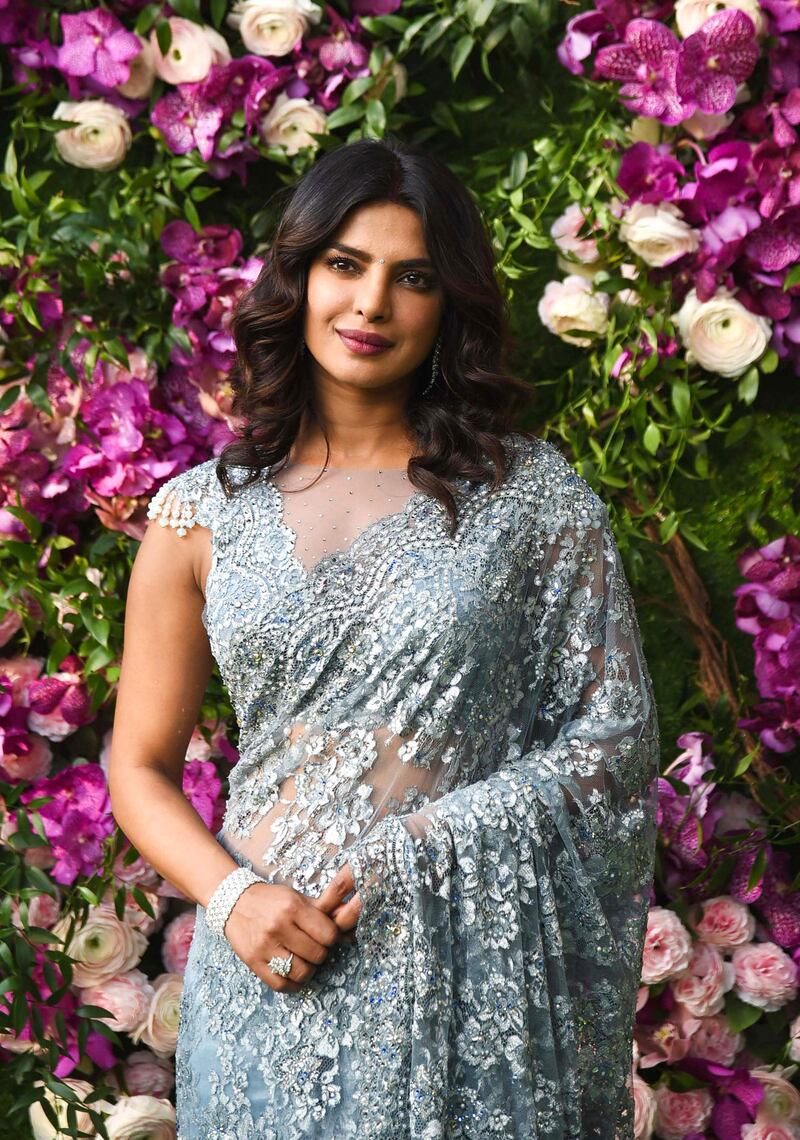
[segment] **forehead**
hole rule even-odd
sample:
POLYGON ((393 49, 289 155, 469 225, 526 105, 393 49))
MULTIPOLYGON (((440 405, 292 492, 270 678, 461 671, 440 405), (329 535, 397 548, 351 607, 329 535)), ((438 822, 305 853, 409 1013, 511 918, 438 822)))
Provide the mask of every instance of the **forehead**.
POLYGON ((420 218, 414 210, 405 205, 387 202, 365 204, 352 211, 333 235, 333 240, 340 240, 377 256, 388 257, 396 253, 398 257, 427 256, 427 250, 420 218))

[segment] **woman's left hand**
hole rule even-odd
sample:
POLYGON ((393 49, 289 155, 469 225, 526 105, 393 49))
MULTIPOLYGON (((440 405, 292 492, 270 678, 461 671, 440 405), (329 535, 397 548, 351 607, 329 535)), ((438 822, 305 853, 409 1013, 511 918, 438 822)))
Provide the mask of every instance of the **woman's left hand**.
POLYGON ((347 941, 355 942, 354 930, 362 908, 362 900, 358 891, 346 903, 342 900, 356 887, 350 865, 346 862, 340 869, 319 897, 310 901, 330 916, 342 933, 342 937, 347 941))

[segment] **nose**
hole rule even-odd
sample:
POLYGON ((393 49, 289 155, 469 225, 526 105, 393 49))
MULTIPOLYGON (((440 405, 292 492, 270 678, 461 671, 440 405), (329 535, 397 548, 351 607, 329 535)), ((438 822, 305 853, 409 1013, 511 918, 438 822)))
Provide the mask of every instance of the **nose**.
POLYGON ((390 307, 388 274, 379 265, 373 265, 362 276, 356 287, 353 306, 356 313, 363 315, 364 319, 369 322, 388 320, 390 307))

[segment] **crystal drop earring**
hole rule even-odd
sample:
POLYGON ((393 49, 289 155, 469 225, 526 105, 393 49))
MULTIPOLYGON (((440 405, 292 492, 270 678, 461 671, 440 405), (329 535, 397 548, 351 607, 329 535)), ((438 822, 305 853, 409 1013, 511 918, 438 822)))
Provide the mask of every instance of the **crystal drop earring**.
POLYGON ((442 343, 442 333, 440 332, 437 338, 433 356, 433 361, 432 365, 431 378, 426 386, 421 393, 421 397, 425 397, 434 385, 439 374, 439 365, 442 343))

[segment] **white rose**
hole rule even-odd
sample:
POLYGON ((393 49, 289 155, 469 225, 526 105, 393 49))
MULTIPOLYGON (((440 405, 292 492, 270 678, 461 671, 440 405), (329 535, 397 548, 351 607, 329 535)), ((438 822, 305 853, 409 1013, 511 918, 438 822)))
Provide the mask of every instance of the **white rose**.
POLYGON ((130 61, 130 78, 124 83, 116 86, 116 90, 125 97, 134 99, 145 98, 150 95, 156 76, 154 54, 150 43, 137 35, 141 46, 141 52, 130 61))
MULTIPOLYGON (((84 926, 76 929, 71 940, 65 948, 67 954, 74 960, 73 971, 73 981, 75 985, 83 988, 99 985, 138 966, 147 946, 147 937, 129 924, 120 921, 112 909, 102 905, 91 909, 84 926)), ((69 921, 65 915, 53 928, 53 932, 61 938, 66 937, 69 921)))
POLYGON ((686 222, 677 206, 669 202, 654 204, 635 201, 625 212, 620 227, 620 237, 647 264, 654 267, 666 266, 686 253, 697 249, 700 235, 686 222))
MULTIPOLYGON (((55 1111, 59 1124, 58 1131, 47 1118, 40 1102, 33 1103, 29 1108, 29 1117, 34 1140, 50 1140, 63 1134, 61 1129, 68 1127, 68 1102, 55 1094, 49 1089, 45 1089, 45 1098, 55 1111)), ((93 1090, 93 1086, 84 1079, 61 1077, 62 1083, 73 1089, 82 1102, 93 1090)), ((79 1110, 76 1114, 75 1124, 79 1130, 95 1135, 95 1130, 87 1110, 79 1110)), ((113 1108, 112 1104, 105 1100, 94 1100, 91 1107, 97 1111, 107 1112, 113 1108)), ((43 1081, 36 1081, 34 1086, 43 1087, 43 1081)))
POLYGON ((771 335, 771 323, 767 318, 751 313, 726 288, 720 288, 712 298, 705 302, 699 302, 694 288, 688 293, 677 315, 679 333, 687 351, 686 357, 689 362, 696 362, 706 370, 730 378, 738 376, 763 354, 771 335))
POLYGON ((122 163, 132 142, 132 134, 128 120, 123 111, 101 99, 94 99, 78 102, 59 102, 53 113, 53 118, 79 122, 79 126, 66 128, 55 133, 55 144, 62 158, 67 162, 78 167, 104 171, 114 169, 122 163))
POLYGON ((136 1095, 120 1098, 105 1123, 108 1132, 109 1140, 169 1140, 175 1140, 176 1132, 176 1118, 174 1106, 166 1099, 160 1099, 147 1095, 136 1095))
POLYGON ((738 9, 744 12, 753 22, 758 36, 763 35, 766 29, 766 21, 758 0, 676 0, 674 12, 677 27, 681 36, 685 38, 696 32, 711 16, 720 11, 738 9))
POLYGON ((154 993, 146 1019, 129 1035, 135 1044, 141 1043, 148 1047, 158 1056, 164 1057, 173 1055, 176 1049, 180 1017, 180 1001, 183 985, 183 975, 176 973, 164 973, 156 978, 152 984, 154 993))
POLYGON ((538 305, 538 312, 543 324, 552 332, 566 342, 586 347, 592 343, 590 338, 573 335, 568 331, 577 329, 600 334, 606 331, 608 320, 609 296, 604 293, 593 293, 590 282, 576 274, 570 274, 561 282, 553 281, 548 283, 538 305))
POLYGON ((322 8, 309 0, 237 0, 226 21, 232 27, 238 30, 245 46, 252 53, 262 56, 282 56, 291 52, 295 45, 305 34, 310 23, 318 23, 322 16, 322 8))
POLYGON ((326 133, 326 117, 320 108, 301 97, 291 98, 281 91, 266 115, 262 118, 259 127, 261 136, 268 145, 284 147, 288 155, 296 154, 302 147, 318 145, 309 132, 326 133))
POLYGON ((166 82, 174 85, 201 81, 206 78, 213 64, 230 62, 231 54, 227 42, 214 28, 180 17, 170 17, 168 21, 173 36, 166 55, 161 54, 155 28, 150 32, 150 41, 156 73, 166 82))

